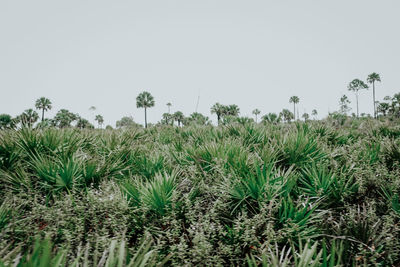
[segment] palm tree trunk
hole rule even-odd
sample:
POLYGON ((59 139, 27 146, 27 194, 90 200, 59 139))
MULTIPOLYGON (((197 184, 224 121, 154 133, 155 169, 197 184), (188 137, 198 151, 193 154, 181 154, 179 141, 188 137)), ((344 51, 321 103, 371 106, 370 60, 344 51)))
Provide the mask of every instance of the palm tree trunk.
POLYGON ((44 107, 42 110, 42 123, 44 120, 44 107))
POLYGON ((293 111, 294 118, 294 122, 296 119, 295 106, 295 102, 293 102, 294 106, 294 113, 293 111))
POLYGON ((357 119, 359 116, 359 112, 358 97, 358 92, 356 92, 356 100, 357 114, 357 119))
POLYGON ((373 102, 374 112, 374 116, 375 120, 377 118, 376 114, 376 110, 375 95, 375 84, 373 80, 373 102))
POLYGON ((145 112, 145 128, 147 128, 147 108, 146 107, 144 108, 145 112))

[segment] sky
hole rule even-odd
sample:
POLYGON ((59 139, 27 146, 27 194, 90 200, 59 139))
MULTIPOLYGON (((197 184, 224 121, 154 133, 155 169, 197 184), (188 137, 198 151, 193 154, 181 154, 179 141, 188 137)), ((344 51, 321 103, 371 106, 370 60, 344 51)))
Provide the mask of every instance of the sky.
MULTIPOLYGON (((160 120, 162 114, 168 111, 167 102, 172 102, 171 112, 180 111, 187 115, 197 110, 216 122, 216 116, 209 113, 213 103, 238 104, 242 116, 252 116, 251 111, 258 107, 262 113, 279 112, 284 108, 293 109, 288 99, 293 95, 300 97, 299 114, 317 109, 320 118, 338 109, 339 98, 344 94, 348 95, 355 113, 355 95, 347 91, 347 85, 354 77, 365 80, 370 73, 375 72, 381 74, 382 82, 376 85, 377 100, 400 91, 400 0, 367 0, 303 1, 210 0, 82 1, 0 0, 0 113, 7 113, 14 116, 29 108, 34 108, 35 99, 44 96, 52 101, 53 109, 45 115, 51 117, 59 110, 65 108, 92 121, 95 114, 88 109, 95 105, 97 114, 103 115, 106 124, 112 125, 123 116, 132 116, 137 123, 144 123, 144 110, 136 108, 136 96, 143 91, 149 91, 155 98, 155 107, 148 110, 149 122, 154 123, 160 120)), ((360 113, 373 113, 372 90, 360 92, 360 113)))

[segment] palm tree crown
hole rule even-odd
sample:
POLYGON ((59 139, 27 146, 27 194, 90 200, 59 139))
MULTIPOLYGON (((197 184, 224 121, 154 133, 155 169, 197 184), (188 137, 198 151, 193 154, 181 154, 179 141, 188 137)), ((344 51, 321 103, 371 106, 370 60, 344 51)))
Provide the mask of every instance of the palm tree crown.
POLYGON ((154 98, 149 92, 145 91, 138 95, 136 99, 137 103, 137 108, 149 108, 154 106, 155 104, 154 98))
POLYGON ((238 116, 240 113, 240 108, 235 104, 231 104, 233 105, 225 106, 224 111, 224 115, 233 116, 238 116))
POLYGON ((315 116, 314 117, 318 115, 318 111, 315 109, 313 109, 311 114, 313 115, 311 116, 315 116))
POLYGON ((166 104, 168 108, 168 115, 170 112, 170 107, 173 105, 169 102, 166 104))
POLYGON ((52 104, 50 100, 44 97, 42 97, 37 100, 36 101, 35 105, 36 109, 42 110, 42 121, 44 121, 44 112, 51 109, 52 108, 52 104))
POLYGON ((144 108, 145 112, 145 128, 147 128, 147 108, 153 107, 155 104, 154 98, 149 92, 145 91, 144 91, 138 95, 136 99, 136 102, 137 108, 144 108))

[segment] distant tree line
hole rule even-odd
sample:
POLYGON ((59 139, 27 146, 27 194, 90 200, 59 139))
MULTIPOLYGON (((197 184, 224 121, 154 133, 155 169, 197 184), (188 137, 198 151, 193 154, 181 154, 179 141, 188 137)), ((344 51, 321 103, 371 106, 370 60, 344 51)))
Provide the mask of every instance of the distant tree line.
MULTIPOLYGON (((46 118, 45 113, 52 109, 52 102, 44 96, 36 100, 35 105, 36 110, 32 109, 28 109, 14 118, 7 114, 0 114, 0 129, 21 127, 23 126, 32 127, 36 123, 36 127, 56 127, 60 128, 75 127, 82 129, 89 128, 95 128, 94 123, 99 128, 103 128, 104 120, 103 116, 99 114, 94 114, 96 107, 92 106, 88 109, 93 113, 93 123, 77 114, 65 109, 59 110, 53 118, 46 118)), ((359 93, 370 88, 368 84, 372 85, 373 93, 373 117, 400 117, 400 93, 395 94, 393 97, 387 96, 380 102, 375 100, 375 88, 377 82, 381 82, 381 78, 379 74, 374 72, 367 76, 366 82, 360 79, 354 79, 348 84, 347 89, 355 94, 356 104, 356 113, 351 114, 355 117, 359 117, 359 93)), ((224 105, 217 102, 211 107, 210 112, 216 115, 218 125, 234 122, 239 122, 244 123, 248 121, 254 121, 258 124, 258 119, 262 111, 256 108, 252 112, 256 119, 240 117, 240 109, 236 104, 224 105)), ((293 105, 293 112, 285 108, 280 113, 268 113, 261 116, 261 122, 266 123, 276 123, 285 122, 289 123, 294 120, 300 120, 300 117, 305 121, 310 120, 311 116, 315 120, 318 114, 317 109, 312 110, 311 115, 305 112, 300 116, 298 111, 297 107, 300 101, 299 97, 294 95, 289 98, 289 103, 293 105)), ((158 124, 167 125, 185 126, 194 124, 201 125, 207 125, 211 124, 211 120, 206 116, 198 112, 194 112, 187 117, 180 111, 171 112, 172 103, 167 103, 168 112, 162 114, 162 116, 158 124)), ((155 107, 155 101, 153 96, 148 91, 143 91, 136 97, 136 108, 144 108, 144 128, 148 127, 147 113, 149 108, 155 107)), ((339 101, 339 110, 328 115, 336 117, 346 117, 351 110, 351 100, 344 94, 339 101)), ((125 116, 116 122, 116 128, 137 127, 142 127, 129 116, 125 116)), ((105 128, 112 128, 110 125, 105 128)), ((365 116, 365 112, 360 115, 365 116)))

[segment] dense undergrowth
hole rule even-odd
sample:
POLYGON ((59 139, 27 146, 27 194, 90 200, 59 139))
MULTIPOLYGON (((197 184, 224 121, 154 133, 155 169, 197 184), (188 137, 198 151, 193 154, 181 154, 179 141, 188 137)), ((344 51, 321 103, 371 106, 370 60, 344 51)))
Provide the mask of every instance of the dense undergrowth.
POLYGON ((0 266, 93 266, 185 265, 314 266, 340 266, 369 265, 388 266, 400 264, 400 205, 399 201, 400 177, 400 128, 397 123, 365 119, 348 121, 340 126, 324 121, 303 123, 258 125, 249 123, 220 126, 183 127, 163 126, 146 129, 113 130, 37 129, 4 130, 0 132, 0 266))

